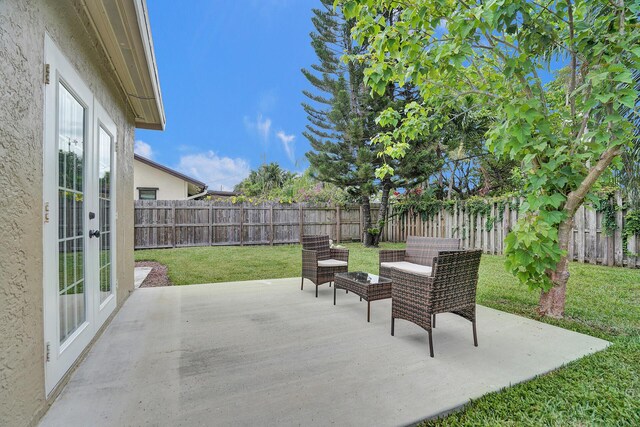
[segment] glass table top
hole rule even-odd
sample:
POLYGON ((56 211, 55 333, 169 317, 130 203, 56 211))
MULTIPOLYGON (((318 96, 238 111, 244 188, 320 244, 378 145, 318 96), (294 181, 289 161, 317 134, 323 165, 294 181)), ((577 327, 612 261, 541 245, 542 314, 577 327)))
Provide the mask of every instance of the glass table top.
POLYGON ((335 274, 342 277, 364 284, 373 284, 390 283, 391 279, 368 273, 364 272, 350 272, 346 273, 341 273, 335 274))

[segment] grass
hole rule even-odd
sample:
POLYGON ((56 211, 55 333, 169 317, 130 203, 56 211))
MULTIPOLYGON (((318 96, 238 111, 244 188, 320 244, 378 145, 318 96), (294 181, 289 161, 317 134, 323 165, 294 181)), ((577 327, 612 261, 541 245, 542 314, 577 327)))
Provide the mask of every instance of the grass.
MULTIPOLYGON (((168 266, 170 280, 175 285, 182 285, 250 280, 257 279, 299 277, 301 270, 301 249, 299 245, 285 245, 281 246, 210 247, 135 251, 136 261, 156 261, 168 266)), ((350 244, 349 268, 353 271, 360 270, 372 272, 377 272, 377 250, 366 249, 356 244, 350 244)), ((402 248, 402 244, 383 244, 382 248, 402 248)))
MULTIPOLYGON (((477 299, 480 304, 524 316, 611 341, 612 345, 606 350, 571 363, 557 371, 499 392, 490 394, 470 403, 465 409, 442 419, 426 422, 425 426, 527 425, 576 426, 596 426, 640 425, 640 271, 575 263, 570 264, 571 279, 569 283, 565 318, 561 320, 541 319, 536 312, 538 294, 517 283, 513 276, 504 270, 504 257, 483 255, 477 299)), ((272 278, 296 277, 300 275, 300 246, 292 245, 272 247, 241 247, 195 248, 137 251, 136 260, 156 261, 168 266, 170 279, 176 285, 272 278)), ((358 244, 347 244, 350 251, 350 270, 378 272, 377 250, 364 248, 358 244)), ((402 248, 403 244, 383 244, 381 248, 402 248)))

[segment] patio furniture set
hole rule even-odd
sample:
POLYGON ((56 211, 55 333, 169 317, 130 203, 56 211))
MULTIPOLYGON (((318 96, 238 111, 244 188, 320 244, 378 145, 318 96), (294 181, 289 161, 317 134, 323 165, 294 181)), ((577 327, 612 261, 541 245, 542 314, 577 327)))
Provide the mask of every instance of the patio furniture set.
POLYGON ((379 276, 365 272, 348 272, 348 250, 331 248, 328 236, 303 236, 301 291, 306 277, 316 285, 316 297, 318 297, 318 287, 325 283, 333 284, 335 306, 337 289, 344 289, 346 293, 350 291, 367 301, 367 321, 370 322, 370 302, 378 300, 392 298, 391 335, 394 335, 395 319, 404 319, 416 324, 427 331, 429 338, 430 356, 434 358, 432 332, 436 324, 436 314, 450 312, 469 320, 472 324, 474 344, 477 348, 476 317, 476 293, 481 250, 462 250, 460 239, 408 236, 405 250, 381 250, 379 256, 379 276))

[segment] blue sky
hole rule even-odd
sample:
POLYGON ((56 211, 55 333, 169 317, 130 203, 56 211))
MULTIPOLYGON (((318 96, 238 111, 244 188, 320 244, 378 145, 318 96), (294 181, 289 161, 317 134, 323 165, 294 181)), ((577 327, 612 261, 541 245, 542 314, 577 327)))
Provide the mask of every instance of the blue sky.
POLYGON ((318 2, 311 0, 208 0, 189 1, 188 7, 184 2, 164 0, 147 1, 167 123, 165 132, 136 130, 136 152, 208 183, 211 189, 229 189, 262 163, 264 155, 267 162, 275 161, 288 170, 303 171, 308 165, 303 154, 311 148, 302 134, 307 118, 300 104, 305 98, 301 91, 310 87, 299 69, 310 66, 316 59, 307 35, 312 31, 311 10, 318 2))
MULTIPOLYGON (((311 147, 302 134, 306 124, 306 116, 300 104, 305 100, 302 89, 313 89, 299 70, 318 61, 310 45, 309 33, 313 30, 311 8, 319 6, 319 0, 193 0, 187 3, 171 0, 149 0, 148 5, 167 121, 165 132, 136 130, 136 152, 207 183, 210 189, 229 190, 263 162, 277 162, 284 168, 298 173, 309 167, 304 155, 311 147)), ((543 79, 548 80, 551 74, 543 72, 543 79)))

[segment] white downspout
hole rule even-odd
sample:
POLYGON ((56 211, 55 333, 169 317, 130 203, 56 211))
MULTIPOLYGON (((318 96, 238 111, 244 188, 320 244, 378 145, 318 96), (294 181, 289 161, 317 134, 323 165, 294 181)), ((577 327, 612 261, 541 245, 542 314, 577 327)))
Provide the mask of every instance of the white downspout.
POLYGON ((208 193, 207 188, 206 186, 204 190, 204 191, 198 194, 191 196, 187 197, 186 201, 187 200, 192 200, 199 197, 206 195, 208 193))

